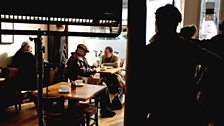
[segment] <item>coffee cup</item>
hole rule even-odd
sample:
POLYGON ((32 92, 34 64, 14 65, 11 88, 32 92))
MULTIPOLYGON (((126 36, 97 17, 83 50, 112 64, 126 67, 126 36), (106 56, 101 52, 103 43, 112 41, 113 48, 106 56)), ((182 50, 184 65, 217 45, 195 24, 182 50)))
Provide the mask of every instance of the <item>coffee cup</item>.
POLYGON ((108 68, 106 66, 102 66, 101 69, 102 70, 106 70, 108 68))
POLYGON ((61 91, 69 91, 69 86, 65 85, 61 85, 60 87, 61 91))
POLYGON ((78 84, 84 83, 83 82, 83 80, 79 79, 81 80, 77 80, 75 81, 77 85, 78 84))

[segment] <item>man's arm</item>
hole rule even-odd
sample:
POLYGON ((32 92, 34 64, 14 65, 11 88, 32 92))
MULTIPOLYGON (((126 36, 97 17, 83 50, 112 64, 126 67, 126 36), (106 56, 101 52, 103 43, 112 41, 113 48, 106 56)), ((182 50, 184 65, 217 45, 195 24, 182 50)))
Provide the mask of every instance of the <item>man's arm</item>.
POLYGON ((79 68, 79 72, 80 74, 78 75, 85 76, 89 76, 96 73, 97 69, 96 71, 96 68, 93 68, 90 66, 85 58, 82 59, 84 60, 79 60, 78 59, 77 64, 79 68))

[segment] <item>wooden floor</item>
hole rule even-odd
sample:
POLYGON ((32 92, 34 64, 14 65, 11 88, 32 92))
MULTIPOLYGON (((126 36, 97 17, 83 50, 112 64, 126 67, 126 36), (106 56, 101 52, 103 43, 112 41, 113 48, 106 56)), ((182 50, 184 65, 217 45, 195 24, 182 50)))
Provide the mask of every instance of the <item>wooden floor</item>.
MULTIPOLYGON (((15 111, 15 107, 13 106, 12 106, 7 109, 6 109, 5 113, 1 114, 0 117, 0 126, 38 126, 38 118, 36 110, 33 102, 29 103, 26 103, 22 104, 22 109, 18 115, 15 111)), ((123 126, 124 111, 124 107, 120 110, 115 110, 116 114, 114 117, 108 118, 101 118, 99 114, 99 126, 123 126)))

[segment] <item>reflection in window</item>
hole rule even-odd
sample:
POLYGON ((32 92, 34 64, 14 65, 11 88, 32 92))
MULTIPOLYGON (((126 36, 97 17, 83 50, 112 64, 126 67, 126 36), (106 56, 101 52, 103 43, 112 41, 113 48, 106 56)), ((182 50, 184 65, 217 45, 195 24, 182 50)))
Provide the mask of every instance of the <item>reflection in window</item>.
POLYGON ((209 39, 217 34, 218 25, 219 23, 219 16, 220 4, 220 0, 202 0, 201 3, 201 10, 200 21, 199 38, 201 40, 205 39, 209 39))

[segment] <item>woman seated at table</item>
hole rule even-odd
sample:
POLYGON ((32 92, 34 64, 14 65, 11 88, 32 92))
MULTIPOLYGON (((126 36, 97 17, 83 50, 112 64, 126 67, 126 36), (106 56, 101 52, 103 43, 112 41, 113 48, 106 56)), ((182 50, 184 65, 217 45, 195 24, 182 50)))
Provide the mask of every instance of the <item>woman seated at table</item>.
MULTIPOLYGON (((67 66, 68 77, 70 81, 73 81, 79 79, 80 75, 82 77, 89 77, 97 72, 97 70, 89 65, 87 60, 85 57, 86 53, 90 52, 84 44, 79 44, 77 47, 76 51, 72 53, 72 56, 68 59, 67 66)), ((101 108, 100 113, 101 113, 101 117, 113 117, 116 113, 112 111, 110 107, 108 106, 111 106, 109 94, 107 89, 100 97, 100 104, 101 108)))

